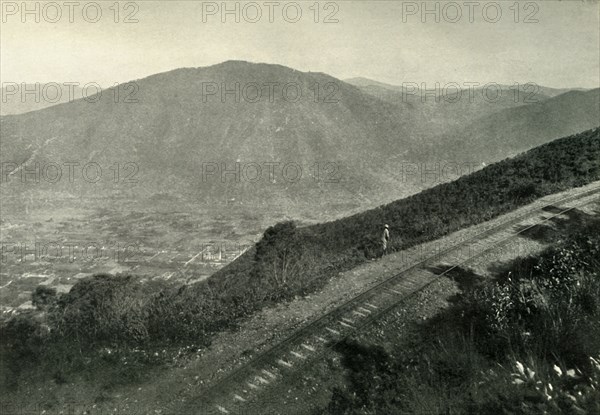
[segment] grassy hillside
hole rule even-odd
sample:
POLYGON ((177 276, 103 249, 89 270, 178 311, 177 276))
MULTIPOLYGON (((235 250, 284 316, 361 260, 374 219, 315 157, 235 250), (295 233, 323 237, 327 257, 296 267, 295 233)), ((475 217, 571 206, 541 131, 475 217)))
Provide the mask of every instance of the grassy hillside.
POLYGON ((2 327, 2 351, 5 362, 13 362, 5 372, 11 381, 18 383, 19 373, 35 368, 62 378, 75 371, 86 369, 81 359, 87 355, 98 356, 98 351, 106 348, 128 350, 131 346, 151 348, 167 343, 176 346, 185 341, 201 345, 208 344, 214 333, 235 325, 242 318, 265 306, 316 290, 339 272, 359 265, 376 254, 381 227, 385 223, 390 224, 392 237, 391 251, 401 250, 503 214, 545 195, 600 180, 600 128, 560 139, 452 182, 440 185, 408 198, 340 220, 304 228, 296 228, 293 223, 282 223, 268 229, 257 245, 236 261, 204 282, 189 286, 149 287, 132 278, 99 275, 82 280, 68 293, 58 297, 47 293, 36 293, 35 301, 45 313, 18 317, 2 327), (18 362, 29 362, 26 367, 18 362))
MULTIPOLYGON (((308 256, 313 256, 320 269, 350 267, 374 255, 379 244, 380 231, 384 222, 390 225, 392 237, 391 250, 400 250, 441 236, 464 227, 484 221, 523 205, 542 196, 600 179, 600 128, 576 135, 563 138, 537 148, 513 158, 497 163, 450 183, 442 184, 413 196, 344 219, 300 229, 293 232, 293 251, 306 260, 308 256)), ((228 280, 232 285, 242 280, 242 276, 261 263, 255 251, 220 271, 211 278, 211 282, 221 284, 228 280)), ((285 228, 281 225, 268 231, 265 237, 285 228)), ((282 235, 280 239, 269 237, 279 243, 290 235, 282 235)))

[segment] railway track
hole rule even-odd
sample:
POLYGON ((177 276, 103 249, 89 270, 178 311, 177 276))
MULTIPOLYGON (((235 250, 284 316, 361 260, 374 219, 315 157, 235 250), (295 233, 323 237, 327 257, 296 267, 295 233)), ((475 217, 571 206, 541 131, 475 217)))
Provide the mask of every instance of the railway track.
POLYGON ((197 396, 169 413, 180 415, 187 414, 259 414, 261 410, 251 411, 251 405, 270 384, 284 381, 306 364, 320 357, 333 346, 380 318, 411 296, 422 290, 457 267, 465 264, 487 252, 509 243, 511 239, 535 227, 596 200, 600 197, 600 182, 585 187, 575 194, 558 199, 548 196, 533 204, 523 213, 489 228, 470 238, 416 262, 309 323, 278 343, 208 387, 197 396), (441 262, 452 264, 442 272, 435 275, 429 268, 441 262), (517 231, 513 229, 518 225, 522 227, 517 231))

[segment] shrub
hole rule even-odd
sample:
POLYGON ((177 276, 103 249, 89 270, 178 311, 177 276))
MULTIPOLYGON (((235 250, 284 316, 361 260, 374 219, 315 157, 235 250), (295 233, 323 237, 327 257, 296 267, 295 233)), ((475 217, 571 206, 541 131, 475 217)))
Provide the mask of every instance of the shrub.
POLYGON ((44 341, 47 337, 47 331, 32 313, 23 313, 3 322, 0 326, 0 339, 2 346, 12 351, 15 355, 22 358, 26 358, 32 361, 36 361, 39 356, 40 350, 44 341))
POLYGON ((493 398, 471 403, 470 410, 474 413, 499 413, 546 414, 593 414, 600 413, 600 356, 596 358, 589 357, 590 375, 584 375, 579 369, 561 369, 557 364, 552 367, 531 357, 527 359, 529 363, 522 363, 518 360, 511 359, 506 368, 492 369, 485 373, 481 388, 488 389, 493 398))
POLYGON ((39 285, 32 293, 32 304, 40 310, 45 310, 50 307, 56 303, 56 289, 51 287, 43 286, 39 285))
POLYGON ((254 260, 254 266, 252 270, 252 277, 253 286, 263 287, 264 291, 273 294, 269 297, 281 297, 280 293, 285 291, 300 275, 303 270, 300 266, 300 259, 302 252, 297 251, 299 246, 296 233, 296 225, 292 222, 284 222, 268 228, 264 233, 263 237, 256 245, 254 260))
POLYGON ((133 342, 142 342, 148 339, 147 324, 147 312, 146 305, 149 299, 139 282, 135 281, 131 276, 114 276, 106 274, 98 274, 79 282, 73 287, 69 293, 62 296, 51 316, 55 328, 63 337, 76 339, 79 343, 88 345, 97 344, 109 344, 133 342))
POLYGON ((48 331, 31 312, 15 315, 7 321, 0 322, 0 366, 1 386, 8 388, 13 388, 18 386, 20 374, 28 369, 36 366, 42 360, 42 356, 47 345, 48 335, 48 331))

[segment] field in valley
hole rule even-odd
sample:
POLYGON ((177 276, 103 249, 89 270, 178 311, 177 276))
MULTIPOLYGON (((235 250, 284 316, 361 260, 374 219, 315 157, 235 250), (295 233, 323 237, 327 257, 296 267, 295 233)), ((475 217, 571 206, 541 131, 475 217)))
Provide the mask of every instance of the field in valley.
POLYGON ((189 202, 175 206, 169 200, 153 201, 153 205, 122 199, 106 199, 90 200, 65 199, 37 202, 29 207, 4 201, 1 228, 1 242, 0 301, 3 313, 12 313, 15 308, 31 308, 31 293, 39 285, 54 288, 60 293, 65 293, 80 279, 96 273, 131 274, 143 280, 159 280, 191 284, 202 280, 234 259, 256 242, 271 220, 286 220, 287 214, 274 208, 249 212, 249 208, 241 206, 212 206, 189 202))

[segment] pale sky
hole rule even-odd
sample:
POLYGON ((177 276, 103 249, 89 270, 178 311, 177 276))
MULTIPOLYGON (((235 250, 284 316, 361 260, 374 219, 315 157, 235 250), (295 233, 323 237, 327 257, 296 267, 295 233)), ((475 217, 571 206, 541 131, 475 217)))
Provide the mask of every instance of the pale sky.
MULTIPOLYGON (((55 1, 62 14, 57 23, 46 21, 55 19, 57 7, 41 2, 27 2, 32 11, 39 6, 40 22, 35 22, 35 14, 22 16, 22 1, 3 1, 0 34, 0 78, 1 82, 97 82, 103 87, 182 67, 208 66, 232 59, 279 64, 305 71, 324 72, 341 79, 360 76, 398 85, 404 82, 426 82, 428 86, 438 82, 496 82, 506 84, 531 82, 550 87, 598 87, 600 82, 600 41, 599 4, 595 1, 543 1, 518 3, 519 15, 515 16, 514 1, 496 1, 502 14, 496 24, 485 20, 495 20, 497 7, 487 1, 478 1, 469 23, 469 9, 464 1, 450 2, 354 1, 318 2, 319 22, 315 24, 314 1, 298 1, 303 14, 296 23, 286 21, 282 13, 283 6, 288 5, 286 19, 293 20, 296 14, 292 2, 279 0, 270 23, 268 2, 257 1, 263 16, 257 23, 249 22, 256 16, 256 7, 239 2, 240 22, 236 24, 234 15, 227 15, 227 23, 222 23, 220 11, 203 19, 203 8, 221 7, 221 2, 183 1, 150 1, 120 2, 119 22, 115 24, 114 1, 99 1, 102 13, 97 23, 84 20, 82 7, 92 2, 82 1, 73 10, 73 23, 69 21, 69 7, 62 1, 55 1), (424 23, 420 14, 423 3, 432 9, 439 7, 440 23, 435 23, 435 15, 427 15, 424 23), (132 11, 138 23, 124 23, 122 19, 132 11), (333 11, 338 23, 323 23, 324 18, 333 11), (452 21, 456 16, 457 5, 462 15, 457 23, 452 21), (524 22, 528 16, 537 22, 524 22)), ((95 19, 95 9, 89 5, 85 18, 95 19)), ((227 2, 229 8, 234 9, 236 2, 227 2)))

